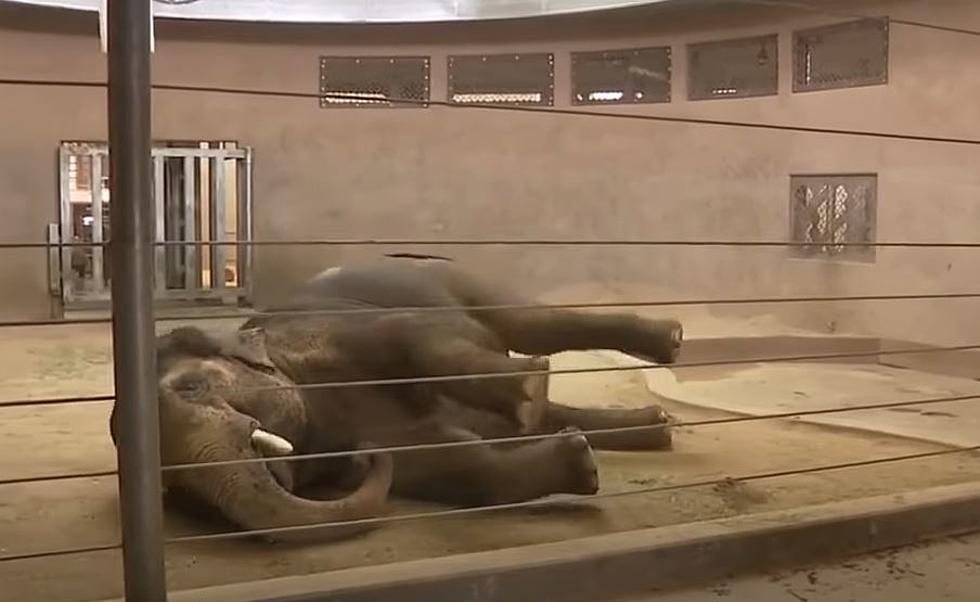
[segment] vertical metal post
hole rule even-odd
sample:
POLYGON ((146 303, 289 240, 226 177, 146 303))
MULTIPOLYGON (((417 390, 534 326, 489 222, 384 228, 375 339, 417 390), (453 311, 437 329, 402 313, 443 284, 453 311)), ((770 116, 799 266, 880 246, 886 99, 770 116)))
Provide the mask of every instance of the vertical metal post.
MULTIPOLYGON (((210 180, 210 187, 209 201, 211 205, 209 213, 210 219, 210 240, 218 243, 225 242, 226 218, 226 169, 224 153, 219 152, 211 160, 209 172, 210 180)), ((214 244, 210 246, 211 289, 222 289, 225 285, 226 253, 226 246, 221 244, 214 244)))
MULTIPOLYGON (((63 144, 59 149, 60 193, 60 243, 72 243, 75 235, 71 201, 70 165, 71 152, 63 144)), ((61 246, 61 278, 62 304, 67 305, 74 299, 74 282, 72 264, 72 255, 76 248, 69 246, 61 246)))
MULTIPOLYGON (((184 175, 184 192, 183 196, 184 204, 183 210, 185 229, 184 240, 191 242, 199 241, 197 218, 197 194, 195 170, 196 164, 194 155, 184 157, 183 169, 184 175)), ((186 290, 198 290, 201 286, 201 265, 199 257, 200 247, 196 245, 188 245, 184 247, 185 285, 186 290)))
POLYGON ((93 149, 90 158, 89 172, 90 190, 90 205, 92 221, 91 229, 93 246, 92 251, 92 292, 96 293, 103 292, 105 288, 104 269, 104 250, 102 244, 104 240, 104 234, 103 211, 104 211, 102 181, 103 174, 102 163, 102 153, 97 150, 93 149))
MULTIPOLYGON (((160 243, 166 241, 165 198, 165 175, 164 165, 165 157, 161 155, 153 156, 153 181, 154 187, 153 200, 155 212, 154 229, 154 241, 160 243)), ((167 287, 166 268, 167 248, 161 245, 155 248, 155 276, 154 280, 156 290, 165 291, 167 287)))
MULTIPOLYGON (((250 243, 254 237, 253 217, 254 161, 252 148, 246 148, 245 156, 238 168, 239 181, 238 240, 250 243)), ((252 244, 239 245, 238 252, 238 259, 239 287, 243 289, 239 299, 252 300, 253 283, 252 274, 254 257, 252 244)))
POLYGON ((119 434, 118 459, 125 593, 127 602, 166 602, 166 579, 163 550, 159 423, 155 376, 155 345, 153 311, 153 243, 154 218, 151 178, 150 0, 108 0, 108 114, 111 168, 111 239, 114 373, 119 434))

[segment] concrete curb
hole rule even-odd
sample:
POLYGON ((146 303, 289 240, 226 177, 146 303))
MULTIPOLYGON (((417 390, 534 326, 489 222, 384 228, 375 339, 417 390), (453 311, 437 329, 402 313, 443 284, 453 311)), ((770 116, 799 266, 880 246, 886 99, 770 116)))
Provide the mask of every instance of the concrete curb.
POLYGON ((980 531, 980 481, 816 506, 569 540, 561 542, 407 562, 171 593, 170 602, 442 602, 595 602, 646 590, 698 585, 741 573, 792 567, 839 557, 905 545, 927 539, 980 531))

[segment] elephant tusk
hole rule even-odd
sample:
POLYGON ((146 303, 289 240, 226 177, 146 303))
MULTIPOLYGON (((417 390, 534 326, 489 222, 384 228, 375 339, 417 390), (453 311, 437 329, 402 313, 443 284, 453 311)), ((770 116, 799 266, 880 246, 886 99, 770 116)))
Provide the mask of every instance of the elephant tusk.
POLYGON ((282 456, 291 454, 294 450, 292 443, 285 438, 261 429, 255 429, 251 435, 251 440, 256 447, 266 455, 275 456, 282 456))

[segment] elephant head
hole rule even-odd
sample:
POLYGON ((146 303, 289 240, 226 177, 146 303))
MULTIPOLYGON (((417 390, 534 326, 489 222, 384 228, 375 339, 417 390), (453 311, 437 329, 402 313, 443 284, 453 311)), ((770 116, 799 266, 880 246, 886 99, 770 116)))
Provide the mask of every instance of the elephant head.
MULTIPOLYGON (((287 387, 292 384, 269 360, 260 331, 240 331, 227 341, 214 338, 195 328, 178 328, 157 339, 157 360, 161 453, 163 466, 244 460, 251 462, 165 470, 164 482, 169 490, 177 490, 212 506, 233 522, 246 529, 264 529, 346 521, 379 515, 385 503, 392 479, 392 460, 383 453, 370 456, 370 467, 360 486, 348 496, 334 501, 303 498, 290 491, 292 463, 287 461, 266 462, 259 459, 289 455, 301 443, 306 431, 305 405, 300 391, 287 387)), ((319 538, 334 539, 366 531, 367 527, 355 524, 281 532, 275 539, 319 538)), ((115 407, 109 423, 114 442, 118 445, 115 407)))

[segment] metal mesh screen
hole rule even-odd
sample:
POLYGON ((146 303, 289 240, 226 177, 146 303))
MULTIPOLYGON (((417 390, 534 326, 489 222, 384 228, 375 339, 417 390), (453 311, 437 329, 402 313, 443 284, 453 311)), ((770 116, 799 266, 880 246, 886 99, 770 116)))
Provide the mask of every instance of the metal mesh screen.
POLYGON ((527 54, 469 55, 456 55, 448 57, 448 96, 450 102, 464 104, 552 105, 554 93, 554 55, 549 53, 532 53, 527 54))
POLYGON ((430 62, 429 57, 320 57, 320 93, 332 95, 320 97, 320 107, 427 107, 429 102, 430 62), (396 102, 403 99, 412 102, 396 102))
POLYGON ((572 103, 578 105, 646 103, 669 102, 671 98, 671 52, 669 47, 650 48, 572 53, 572 103))
POLYGON ((688 45, 688 98, 694 100, 725 98, 738 98, 773 95, 778 93, 778 57, 777 34, 688 45))
POLYGON ((852 175, 805 175, 791 176, 791 234, 793 242, 818 243, 823 244, 806 247, 793 247, 793 253, 800 257, 835 257, 863 261, 873 261, 875 257, 875 246, 842 246, 844 244, 874 243, 876 233, 877 176, 873 174, 852 175))
POLYGON ((883 84, 888 82, 888 22, 884 19, 863 19, 856 21, 809 29, 794 32, 793 48, 794 58, 793 91, 797 92, 883 84))

